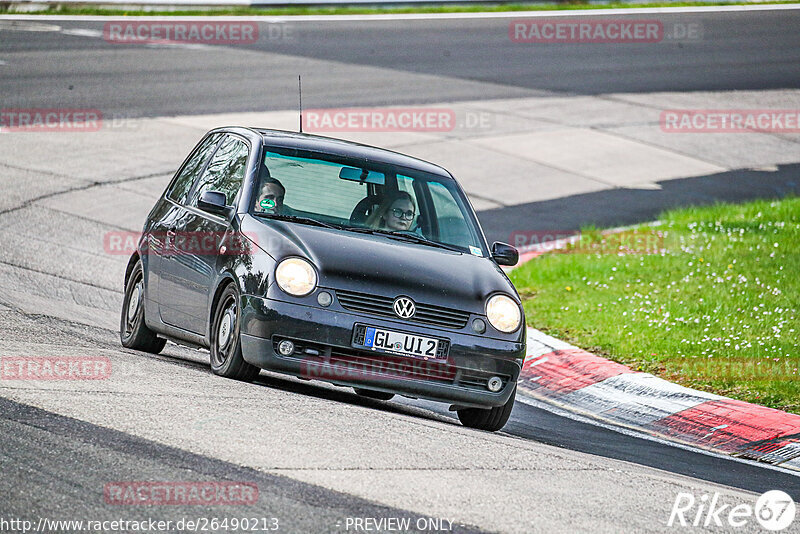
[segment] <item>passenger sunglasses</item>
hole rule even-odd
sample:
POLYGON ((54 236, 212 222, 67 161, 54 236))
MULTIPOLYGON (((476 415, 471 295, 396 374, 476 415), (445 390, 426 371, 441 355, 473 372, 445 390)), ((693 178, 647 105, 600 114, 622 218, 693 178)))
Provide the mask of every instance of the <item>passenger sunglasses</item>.
POLYGON ((408 210, 404 211, 398 208, 394 208, 390 210, 395 218, 406 220, 412 220, 415 214, 413 210, 408 210))

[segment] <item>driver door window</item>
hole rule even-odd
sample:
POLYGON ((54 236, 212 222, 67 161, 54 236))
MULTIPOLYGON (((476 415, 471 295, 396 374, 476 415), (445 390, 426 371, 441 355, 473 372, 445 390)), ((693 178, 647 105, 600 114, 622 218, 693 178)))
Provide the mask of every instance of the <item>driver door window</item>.
POLYGON ((187 198, 189 191, 202 171, 206 163, 216 147, 221 137, 221 134, 214 134, 209 136, 200 144, 174 181, 166 197, 177 203, 184 204, 187 198))
POLYGON ((200 181, 195 187, 189 204, 196 207, 198 198, 206 191, 216 191, 225 194, 227 205, 232 206, 241 188, 247 164, 249 149, 246 143, 229 135, 220 145, 210 162, 200 181))

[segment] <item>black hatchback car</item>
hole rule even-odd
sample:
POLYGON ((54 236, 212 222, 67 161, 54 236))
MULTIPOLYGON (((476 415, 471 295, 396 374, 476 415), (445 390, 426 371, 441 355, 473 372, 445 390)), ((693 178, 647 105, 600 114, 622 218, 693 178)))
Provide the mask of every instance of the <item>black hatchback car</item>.
POLYGON ((120 331, 124 347, 159 353, 167 340, 210 349, 211 370, 221 376, 250 381, 263 369, 355 388, 358 395, 386 401, 396 394, 450 403, 464 425, 492 431, 502 428, 510 414, 525 353, 526 327, 518 294, 499 265, 514 265, 519 258, 515 248, 498 242, 489 247, 466 195, 451 174, 441 167, 394 152, 335 139, 282 131, 230 127, 210 131, 190 154, 148 216, 136 251, 127 265, 120 331))

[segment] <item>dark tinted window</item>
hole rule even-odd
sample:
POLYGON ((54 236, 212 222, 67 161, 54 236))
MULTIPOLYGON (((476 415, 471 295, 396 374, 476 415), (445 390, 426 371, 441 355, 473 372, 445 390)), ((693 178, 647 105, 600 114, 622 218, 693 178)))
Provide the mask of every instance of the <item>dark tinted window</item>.
POLYGON ((247 144, 233 136, 228 136, 220 145, 192 194, 191 206, 196 206, 198 198, 205 191, 216 191, 226 194, 226 205, 232 205, 241 187, 246 167, 249 150, 247 144))
POLYGON ((205 164, 220 138, 222 134, 215 134, 206 138, 197 148, 185 165, 176 179, 167 195, 168 198, 179 203, 185 203, 186 199, 188 193, 205 164))

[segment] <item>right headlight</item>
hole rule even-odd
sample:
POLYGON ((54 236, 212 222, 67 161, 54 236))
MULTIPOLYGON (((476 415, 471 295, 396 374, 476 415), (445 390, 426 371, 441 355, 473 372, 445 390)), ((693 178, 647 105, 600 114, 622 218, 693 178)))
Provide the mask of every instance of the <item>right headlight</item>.
POLYGON ((518 329, 521 323, 521 313, 518 305, 514 300, 507 296, 502 294, 497 294, 488 299, 486 306, 487 317, 490 323, 498 330, 505 333, 511 333, 518 329))
POLYGON ((276 281, 281 289, 288 294, 295 296, 305 296, 312 292, 316 286, 317 282, 317 275, 313 266, 307 261, 298 257, 290 257, 280 262, 276 269, 275 274, 276 281))

